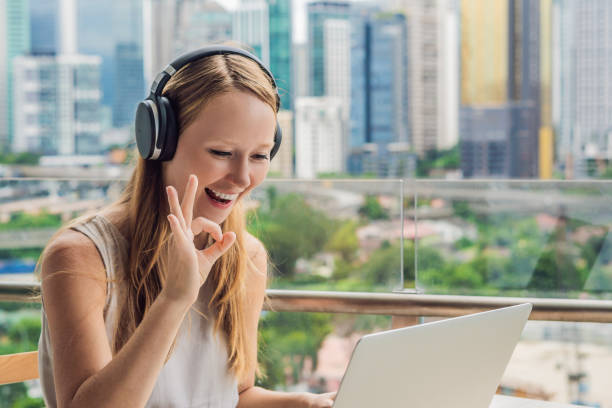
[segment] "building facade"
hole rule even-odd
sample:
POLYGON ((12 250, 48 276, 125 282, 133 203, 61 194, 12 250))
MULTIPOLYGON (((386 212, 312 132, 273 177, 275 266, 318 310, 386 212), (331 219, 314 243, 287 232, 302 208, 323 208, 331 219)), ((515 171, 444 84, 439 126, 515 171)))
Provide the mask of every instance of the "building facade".
POLYGON ((97 56, 69 55, 58 56, 19 56, 14 59, 15 77, 15 108, 14 112, 15 132, 12 148, 13 152, 29 152, 50 155, 100 154, 100 108, 101 94, 99 86, 101 58, 97 56))

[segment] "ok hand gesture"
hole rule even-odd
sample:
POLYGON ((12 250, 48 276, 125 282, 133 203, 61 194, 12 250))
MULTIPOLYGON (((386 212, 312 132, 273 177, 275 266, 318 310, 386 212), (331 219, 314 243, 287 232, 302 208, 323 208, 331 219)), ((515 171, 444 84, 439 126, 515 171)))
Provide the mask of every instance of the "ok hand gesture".
POLYGON ((219 225, 204 217, 198 217, 193 220, 193 209, 198 183, 196 175, 190 175, 182 200, 180 205, 177 190, 171 186, 166 187, 170 212, 168 219, 172 232, 170 239, 170 254, 168 274, 163 290, 168 298, 186 302, 190 305, 194 303, 197 298, 200 288, 205 281, 215 261, 225 253, 235 241, 236 237, 235 232, 227 232, 223 234, 219 225), (209 233, 216 242, 207 248, 198 251, 194 244, 194 238, 202 233, 209 233))

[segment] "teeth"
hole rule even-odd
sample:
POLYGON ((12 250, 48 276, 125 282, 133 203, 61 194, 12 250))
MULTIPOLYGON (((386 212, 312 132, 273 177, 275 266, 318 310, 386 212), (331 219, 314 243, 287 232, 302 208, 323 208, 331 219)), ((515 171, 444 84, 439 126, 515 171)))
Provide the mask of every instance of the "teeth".
POLYGON ((220 198, 227 200, 234 200, 236 197, 237 199, 238 194, 225 194, 212 189, 210 189, 214 194, 220 198))

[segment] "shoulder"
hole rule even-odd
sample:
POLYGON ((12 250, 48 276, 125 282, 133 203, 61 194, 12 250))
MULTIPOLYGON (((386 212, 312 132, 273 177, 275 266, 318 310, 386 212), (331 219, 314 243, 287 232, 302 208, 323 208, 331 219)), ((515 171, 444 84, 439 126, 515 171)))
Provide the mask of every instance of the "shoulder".
POLYGON ((81 272, 86 275, 90 275, 99 276, 105 278, 105 274, 103 262, 95 245, 90 239, 80 232, 70 229, 65 229, 52 239, 48 244, 44 251, 41 261, 41 276, 43 279, 53 273, 61 271, 66 272, 81 272))
POLYGON ((259 261, 260 262, 264 261, 267 262, 267 252, 262 242, 257 238, 251 234, 247 231, 245 234, 245 246, 250 259, 255 262, 259 261))
POLYGON ((245 245, 247 253, 249 257, 249 265, 254 267, 248 268, 254 272, 249 274, 250 279, 255 279, 265 284, 267 276, 267 252, 262 242, 247 231, 245 234, 245 245))

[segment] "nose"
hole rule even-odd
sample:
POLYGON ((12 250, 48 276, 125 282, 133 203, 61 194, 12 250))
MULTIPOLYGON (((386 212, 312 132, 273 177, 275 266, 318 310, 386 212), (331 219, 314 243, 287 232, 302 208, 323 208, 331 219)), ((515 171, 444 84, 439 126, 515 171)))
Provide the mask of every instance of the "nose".
POLYGON ((246 189, 250 184, 250 167, 248 157, 237 157, 234 161, 233 166, 231 170, 231 176, 233 184, 241 188, 242 189, 246 189))

